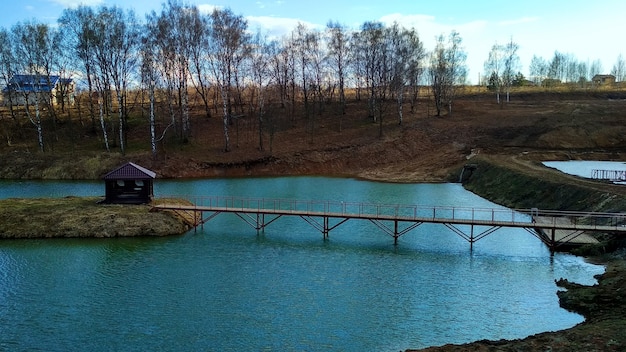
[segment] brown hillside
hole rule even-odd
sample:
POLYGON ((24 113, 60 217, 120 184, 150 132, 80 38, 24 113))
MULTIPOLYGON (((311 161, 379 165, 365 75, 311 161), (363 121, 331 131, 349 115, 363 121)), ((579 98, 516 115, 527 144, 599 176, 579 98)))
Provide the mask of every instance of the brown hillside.
POLYGON ((388 105, 382 130, 384 135, 379 138, 379 125, 367 117, 366 100, 350 100, 345 116, 338 114, 337 104, 323 104, 321 114, 315 112, 305 119, 301 106, 294 109, 296 115, 291 115, 291 108, 272 107, 268 115, 275 131, 270 151, 270 135, 266 132, 263 137, 264 151, 259 150, 257 121, 253 115, 245 114, 230 126, 232 151, 224 152, 223 128, 219 112, 209 119, 199 106, 192 107, 192 135, 188 143, 180 144, 173 132, 169 132, 165 141, 159 144, 159 155, 155 160, 150 155, 146 112, 137 107, 131 109, 130 127, 127 156, 122 157, 116 149, 104 154, 100 130, 93 131, 85 110, 80 122, 74 110, 70 118, 60 115, 55 129, 47 118, 44 127, 47 152, 38 152, 34 127, 23 117, 15 123, 3 110, 0 128, 4 141, 0 147, 0 176, 8 178, 95 178, 128 158, 155 170, 162 177, 203 177, 226 176, 304 174, 347 175, 374 179, 413 182, 446 180, 472 155, 506 155, 528 160, 563 159, 599 159, 624 160, 626 147, 625 135, 626 93, 605 91, 563 92, 526 91, 512 94, 511 102, 497 105, 494 95, 482 92, 465 94, 456 100, 451 116, 435 117, 427 99, 422 99, 413 114, 406 103, 403 124, 399 126, 394 104, 388 105), (69 167, 58 167, 69 161, 69 167))

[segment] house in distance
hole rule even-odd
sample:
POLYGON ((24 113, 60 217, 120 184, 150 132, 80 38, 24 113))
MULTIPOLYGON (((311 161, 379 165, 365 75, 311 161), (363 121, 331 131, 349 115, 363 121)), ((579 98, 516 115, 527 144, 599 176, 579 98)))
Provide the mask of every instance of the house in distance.
POLYGON ((592 79, 593 84, 597 86, 604 85, 614 85, 616 82, 616 78, 614 75, 600 74, 596 74, 592 79))
POLYGON ((102 203, 127 204, 140 204, 149 203, 153 197, 153 181, 156 177, 156 173, 131 162, 129 162, 106 174, 103 178, 105 182, 105 199, 102 203))
POLYGON ((3 104, 22 105, 33 105, 37 102, 43 105, 55 106, 64 103, 70 106, 74 104, 74 83, 72 79, 54 75, 50 76, 42 75, 25 75, 15 74, 9 81, 7 86, 2 89, 3 104))

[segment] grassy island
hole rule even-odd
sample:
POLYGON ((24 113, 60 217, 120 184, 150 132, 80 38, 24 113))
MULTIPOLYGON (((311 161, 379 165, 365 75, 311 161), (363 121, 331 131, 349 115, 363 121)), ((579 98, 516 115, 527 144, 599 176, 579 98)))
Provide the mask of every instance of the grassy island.
POLYGON ((100 197, 66 197, 61 198, 13 199, 0 200, 0 238, 37 238, 92 237, 103 238, 112 237, 181 235, 191 227, 183 219, 171 213, 163 212, 150 212, 151 205, 133 205, 99 204, 100 197))

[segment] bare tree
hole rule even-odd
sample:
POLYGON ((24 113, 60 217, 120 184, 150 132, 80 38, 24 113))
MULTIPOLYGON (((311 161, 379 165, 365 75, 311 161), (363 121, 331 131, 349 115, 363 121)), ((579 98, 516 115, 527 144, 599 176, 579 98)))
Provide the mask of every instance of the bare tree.
MULTIPOLYGON (((0 81, 4 87, 9 87, 9 83, 11 79, 16 72, 15 66, 17 61, 12 50, 12 40, 11 33, 4 28, 0 28, 0 81)), ((6 97, 6 105, 7 104, 12 118, 16 121, 16 117, 14 109, 14 99, 13 94, 8 93, 6 97)))
POLYGON ((138 62, 139 30, 139 25, 133 12, 131 11, 125 13, 120 7, 101 7, 89 25, 89 44, 95 58, 94 77, 98 81, 100 110, 108 113, 112 101, 110 88, 113 87, 116 93, 120 152, 124 154, 126 150, 126 132, 127 126, 126 97, 130 80, 138 62))
POLYGON ((74 9, 69 8, 65 9, 58 21, 60 28, 65 34, 66 41, 72 49, 65 52, 69 57, 74 59, 73 66, 74 70, 81 72, 83 80, 86 80, 92 131, 96 131, 95 112, 95 107, 91 98, 94 92, 94 68, 96 64, 95 52, 94 51, 95 46, 94 42, 98 40, 95 36, 95 32, 92 26, 95 20, 95 15, 91 7, 82 5, 74 9))
POLYGON ((430 65, 430 70, 431 86, 437 112, 437 116, 441 116, 441 111, 444 105, 447 105, 448 114, 452 114, 452 105, 455 98, 458 86, 464 84, 467 70, 465 65, 466 55, 461 45, 462 40, 458 32, 452 31, 448 37, 447 42, 444 36, 440 35, 437 39, 436 47, 431 54, 430 65))
POLYGON ((251 72, 256 92, 256 98, 255 111, 258 123, 258 136, 259 150, 264 151, 263 135, 267 108, 267 96, 266 92, 267 88, 272 82, 272 75, 270 74, 271 58, 273 47, 267 43, 267 38, 257 32, 252 42, 253 49, 251 53, 251 72))
POLYGON ((209 69, 207 65, 207 58, 209 54, 210 17, 201 15, 199 9, 195 6, 186 9, 180 14, 179 25, 187 40, 183 45, 187 47, 189 55, 189 65, 191 73, 190 78, 196 92, 202 100, 207 118, 211 118, 211 113, 209 104, 210 86, 209 69))
POLYGON ((501 88, 504 87, 506 91, 506 101, 510 102, 510 90, 512 86, 519 69, 519 57, 517 53, 519 46, 511 39, 507 44, 501 45, 497 43, 492 46, 488 59, 485 63, 485 70, 487 74, 489 86, 495 90, 497 103, 500 104, 500 100, 501 88))
POLYGON ((531 78, 535 84, 543 84, 543 82, 547 77, 548 67, 548 63, 544 58, 534 55, 530 62, 529 69, 529 74, 531 78))
POLYGON ((309 117, 309 126, 312 133, 315 129, 315 124, 316 120, 315 115, 315 107, 317 107, 317 115, 321 115, 323 110, 323 102, 324 102, 327 89, 325 78, 328 74, 328 71, 325 58, 326 54, 322 47, 321 36, 319 31, 312 30, 306 37, 304 53, 305 51, 309 58, 308 74, 310 75, 310 93, 313 100, 313 106, 312 113, 309 117))
POLYGON ((291 57, 292 52, 288 48, 277 41, 273 41, 268 44, 269 58, 269 68, 270 74, 274 83, 277 86, 280 104, 281 108, 285 108, 289 100, 289 89, 290 83, 293 79, 291 74, 290 63, 292 62, 291 57))
POLYGON ((613 66, 611 72, 611 74, 615 76, 617 82, 621 82, 625 80, 626 80, 626 62, 623 57, 622 54, 619 54, 614 65, 613 66))
POLYGON ((16 63, 20 63, 17 71, 27 73, 20 79, 19 77, 12 81, 14 85, 13 89, 22 95, 25 106, 26 113, 29 120, 37 130, 37 137, 39 148, 41 152, 45 151, 42 120, 41 116, 43 108, 51 104, 51 93, 50 76, 51 59, 49 50, 52 45, 51 29, 48 25, 34 22, 21 23, 13 27, 12 31, 15 57, 16 63), (33 115, 30 108, 31 101, 33 101, 35 110, 33 115))
POLYGON ((411 112, 413 113, 418 100, 420 86, 422 82, 422 76, 424 72, 424 61, 426 54, 423 44, 414 28, 406 31, 405 34, 409 50, 407 54, 409 59, 407 71, 408 79, 408 83, 410 91, 410 98, 411 112))
POLYGON ((387 28, 386 33, 386 39, 389 50, 389 66, 390 71, 388 84, 390 93, 394 95, 397 104, 398 124, 402 126, 403 120, 403 111, 405 92, 410 83, 409 80, 409 70, 411 66, 412 56, 414 55, 410 31, 401 27, 395 22, 391 27, 387 28))
POLYGON ((519 70, 520 65, 519 62, 519 57, 517 53, 519 46, 518 44, 514 42, 512 38, 509 42, 503 46, 503 62, 502 81, 504 86, 506 90, 506 99, 507 103, 510 102, 510 91, 516 74, 519 70))
POLYGON ((361 31, 353 31, 349 45, 350 46, 349 53, 349 60, 348 60, 351 73, 354 81, 356 100, 361 101, 361 93, 363 89, 367 89, 368 80, 367 79, 366 57, 365 53, 366 45, 361 31))
POLYGON ((211 42, 210 40, 211 51, 210 62, 213 75, 221 96, 223 111, 223 132, 225 145, 224 149, 226 152, 230 151, 229 125, 232 118, 232 90, 235 83, 235 75, 245 57, 249 56, 250 48, 250 36, 247 32, 247 21, 241 16, 234 15, 230 9, 221 10, 216 8, 211 15, 212 21, 211 42))
POLYGON ((97 101, 99 122, 105 149, 110 152, 107 118, 110 111, 110 80, 105 58, 102 53, 106 45, 101 35, 106 29, 105 22, 91 7, 81 6, 74 9, 66 9, 58 21, 60 28, 65 34, 65 41, 67 46, 73 49, 66 52, 70 59, 70 64, 73 70, 81 72, 83 79, 87 81, 89 109, 91 120, 91 129, 96 132, 96 108, 93 100, 97 101))
MULTIPOLYGON (((328 57, 332 70, 334 71, 339 87, 339 100, 341 115, 345 115, 346 111, 345 83, 346 79, 349 54, 349 38, 346 28, 337 22, 328 22, 327 27, 328 57)), ((339 130, 341 131, 341 123, 342 119, 340 118, 339 130)))
POLYGON ((548 64, 547 78, 554 81, 563 81, 566 79, 567 65, 568 58, 566 54, 555 51, 552 60, 548 64))
MULTIPOLYGON (((180 74, 177 74, 180 61, 177 56, 175 43, 171 35, 173 24, 169 19, 167 8, 164 7, 162 13, 157 15, 154 11, 147 16, 146 29, 145 45, 149 45, 151 52, 149 56, 144 56, 144 65, 149 65, 144 70, 154 67, 157 71, 158 80, 164 88, 166 99, 165 99, 170 122, 168 126, 172 126, 175 130, 178 127, 177 120, 175 105, 181 105, 177 103, 180 96, 186 94, 179 83, 180 74), (178 91, 179 94, 174 93, 178 91)), ((182 137, 182 128, 180 134, 182 137)), ((180 115, 182 119, 182 112, 180 115)))
POLYGON ((578 63, 577 68, 577 73, 578 81, 581 87, 582 88, 586 87, 586 85, 588 82, 590 78, 588 76, 588 71, 589 71, 587 62, 582 61, 578 63))
POLYGON ((492 47, 487 60, 484 64, 484 68, 486 73, 486 77, 488 77, 488 86, 496 92, 496 102, 500 105, 500 97, 501 89, 503 78, 503 46, 495 43, 492 47))
POLYGON ((300 22, 292 33, 290 45, 293 51, 294 64, 294 68, 299 76, 300 90, 301 88, 304 107, 304 115, 307 120, 310 116, 311 111, 310 104, 311 88, 314 77, 312 77, 312 64, 314 45, 318 38, 314 32, 301 23, 300 22))
POLYGON ((150 141, 152 157, 157 158, 157 143, 164 139, 168 130, 175 125, 175 120, 172 120, 161 132, 160 138, 156 134, 156 100, 155 93, 161 82, 161 70, 158 61, 159 46, 154 42, 158 39, 149 34, 151 30, 147 30, 148 34, 142 38, 141 59, 141 77, 142 85, 148 90, 149 106, 149 117, 150 141))
POLYGON ((378 22, 367 22, 362 25, 361 30, 360 45, 359 49, 363 51, 365 66, 365 80, 369 93, 368 103, 370 118, 377 123, 379 114, 382 115, 382 106, 376 105, 382 101, 378 99, 382 92, 379 84, 383 74, 381 71, 383 62, 384 28, 382 23, 378 22))
POLYGON ((602 74, 604 69, 601 61, 597 59, 593 61, 589 67, 589 70, 588 77, 591 78, 596 75, 598 74, 602 74))

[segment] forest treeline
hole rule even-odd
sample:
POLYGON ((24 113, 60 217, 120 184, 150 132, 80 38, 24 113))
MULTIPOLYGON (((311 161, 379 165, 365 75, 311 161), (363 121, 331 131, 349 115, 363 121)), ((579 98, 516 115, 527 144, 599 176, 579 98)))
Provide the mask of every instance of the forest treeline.
MULTIPOLYGON (((11 118, 18 122, 23 113, 36 131, 39 150, 45 151, 44 127, 56 130, 57 117, 69 109, 67 95, 74 94, 80 118, 87 115, 102 141, 103 149, 110 151, 113 143, 124 155, 127 145, 130 107, 140 99, 149 121, 151 152, 156 155, 159 142, 168 136, 184 143, 190 138, 193 127, 190 112, 191 103, 201 106, 206 117, 222 119, 223 151, 231 150, 230 130, 234 120, 243 115, 256 120, 259 149, 264 150, 264 136, 272 134, 275 128, 270 110, 277 106, 294 119, 298 116, 309 119, 322 112, 326 104, 338 106, 338 120, 345 114, 348 88, 355 99, 367 101, 368 117, 378 125, 382 136, 384 117, 394 117, 401 125, 406 107, 413 111, 426 86, 437 116, 444 112, 451 113, 455 97, 467 78, 466 55, 460 34, 456 31, 438 36, 433 51, 427 51, 415 28, 406 28, 397 23, 389 25, 369 20, 355 30, 336 22, 329 22, 323 31, 300 24, 283 38, 270 38, 260 31, 251 31, 245 18, 229 9, 216 9, 209 13, 202 13, 197 6, 168 0, 159 12, 152 11, 141 20, 134 12, 115 7, 81 7, 65 9, 56 26, 31 21, 16 24, 10 29, 0 28, 0 81, 7 88, 15 75, 36 76, 35 82, 51 82, 51 76, 79 83, 75 92, 63 84, 55 94, 61 96, 57 105, 28 89, 18 89, 25 106, 19 106, 11 94, 5 94, 4 104, 11 118)), ((526 81, 519 71, 518 45, 512 40, 505 45, 494 45, 484 65, 489 84, 497 93, 526 81)), ((576 61, 557 52, 553 61, 533 58, 532 69, 540 76, 571 79, 569 63, 576 61)), ((579 64, 577 80, 588 79, 592 70, 583 71, 579 64)))

